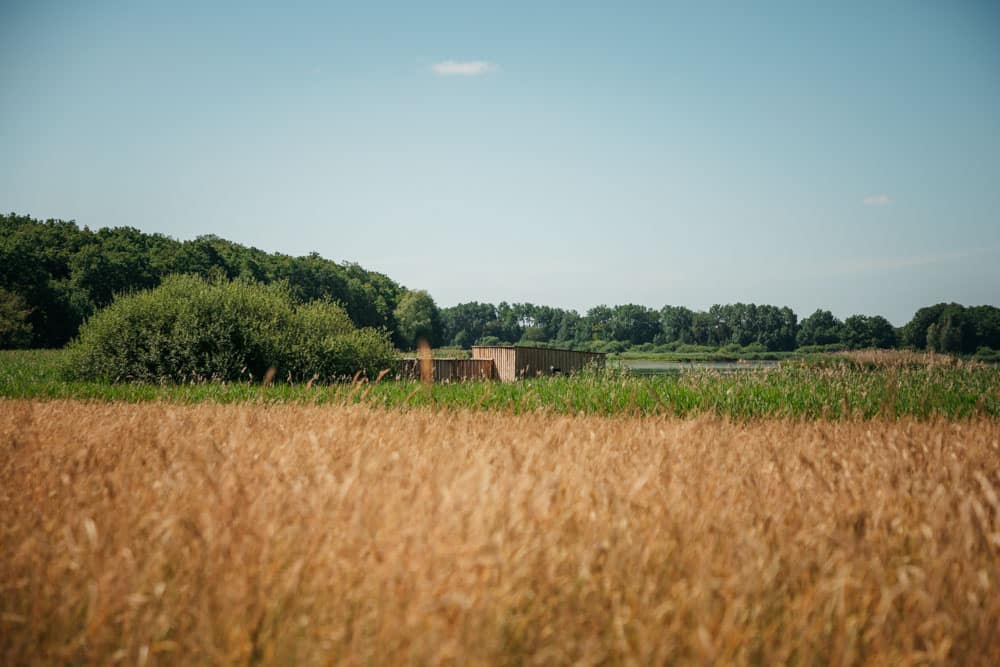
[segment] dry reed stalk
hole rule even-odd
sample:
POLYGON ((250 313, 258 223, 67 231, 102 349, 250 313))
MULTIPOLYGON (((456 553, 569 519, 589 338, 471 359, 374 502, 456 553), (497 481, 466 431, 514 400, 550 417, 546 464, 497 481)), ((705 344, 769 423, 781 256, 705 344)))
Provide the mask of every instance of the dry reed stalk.
POLYGON ((841 352, 835 355, 858 363, 890 368, 897 367, 941 366, 965 368, 983 366, 982 362, 961 359, 952 355, 936 353, 931 351, 923 351, 884 349, 867 349, 841 352))
POLYGON ((831 422, 761 421, 742 424, 706 417, 690 420, 569 417, 331 407, 0 401, 0 661, 4 664, 485 664, 912 664, 997 664, 1000 660, 1000 444, 1000 420, 831 422))
POLYGON ((420 374, 420 379, 425 385, 433 382, 433 354, 427 339, 421 338, 418 342, 417 350, 419 362, 420 374))

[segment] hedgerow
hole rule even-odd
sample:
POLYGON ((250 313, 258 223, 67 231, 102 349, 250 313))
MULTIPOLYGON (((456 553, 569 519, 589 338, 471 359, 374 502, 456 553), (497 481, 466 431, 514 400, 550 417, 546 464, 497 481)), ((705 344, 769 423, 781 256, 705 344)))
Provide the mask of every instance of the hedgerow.
POLYGON ((393 365, 396 354, 385 331, 355 328, 342 306, 326 300, 297 304, 286 284, 264 284, 247 281, 208 281, 195 275, 170 276, 156 289, 121 296, 87 321, 69 347, 65 372, 72 379, 136 382, 234 381, 262 378, 273 368, 275 378, 334 380, 357 372, 373 375, 393 365))

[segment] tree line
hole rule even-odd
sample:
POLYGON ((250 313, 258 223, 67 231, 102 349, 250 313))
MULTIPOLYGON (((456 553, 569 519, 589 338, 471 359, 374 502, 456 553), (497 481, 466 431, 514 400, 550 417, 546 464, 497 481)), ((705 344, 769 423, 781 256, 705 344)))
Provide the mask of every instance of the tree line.
POLYGON ((469 302, 440 310, 439 343, 464 347, 473 342, 558 344, 576 348, 613 352, 635 349, 646 351, 674 351, 697 346, 719 348, 733 345, 745 350, 774 352, 808 348, 815 349, 908 348, 953 353, 973 353, 981 348, 1000 349, 1000 309, 992 306, 965 307, 959 304, 940 304, 920 309, 907 325, 896 329, 884 316, 853 315, 842 321, 826 310, 817 310, 800 322, 790 307, 738 303, 712 306, 705 312, 668 304, 659 310, 635 304, 594 307, 582 315, 576 311, 524 303, 500 304, 469 302))
POLYGON ((266 252, 209 235, 182 242, 160 234, 148 234, 131 227, 103 228, 96 231, 61 220, 41 221, 11 213, 0 217, 0 345, 7 347, 60 347, 76 335, 83 320, 111 303, 116 295, 156 287, 170 274, 191 274, 218 280, 245 280, 263 283, 287 282, 295 299, 301 302, 324 299, 340 302, 355 325, 397 331, 395 310, 406 289, 386 276, 351 263, 336 263, 314 254, 298 257, 266 252))
POLYGON ((172 274, 193 274, 212 279, 286 283, 295 299, 303 303, 320 299, 340 302, 356 326, 388 330, 397 346, 411 350, 422 337, 436 346, 469 347, 474 344, 526 344, 612 352, 628 350, 665 351, 731 347, 749 351, 774 352, 804 349, 910 348, 968 355, 983 350, 1000 350, 1000 309, 988 305, 969 307, 954 303, 942 303, 919 309, 908 324, 896 329, 884 316, 853 315, 841 321, 828 310, 818 310, 800 321, 791 308, 762 304, 717 304, 704 311, 671 305, 656 309, 634 304, 596 306, 584 312, 528 303, 464 303, 440 309, 425 290, 408 290, 385 275, 348 263, 337 263, 313 254, 301 257, 266 252, 209 235, 185 242, 127 227, 92 230, 61 220, 41 221, 11 213, 0 217, 0 347, 60 347, 75 336, 85 318, 111 303, 115 295, 152 288, 172 274))

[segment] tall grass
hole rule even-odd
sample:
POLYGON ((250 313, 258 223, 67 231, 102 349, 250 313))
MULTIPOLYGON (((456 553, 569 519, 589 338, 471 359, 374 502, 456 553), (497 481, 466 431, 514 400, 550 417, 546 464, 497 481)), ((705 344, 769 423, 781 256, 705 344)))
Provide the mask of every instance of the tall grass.
POLYGON ((481 409, 521 414, 540 410, 556 414, 645 415, 689 416, 706 412, 741 419, 772 417, 848 419, 902 416, 964 418, 975 416, 1000 416, 1000 367, 965 362, 920 364, 903 363, 877 364, 864 362, 788 363, 773 369, 721 373, 707 370, 644 378, 614 371, 589 373, 576 376, 534 379, 517 383, 475 382, 421 386, 418 382, 386 380, 376 383, 277 383, 265 388, 256 382, 164 384, 72 382, 59 377, 60 352, 4 352, 0 354, 0 396, 20 398, 79 398, 120 401, 236 402, 249 401, 348 404, 360 403, 389 408, 481 409))
POLYGON ((268 664, 308 665, 482 664, 937 664, 994 665, 1000 662, 1000 420, 981 418, 958 423, 909 419, 835 422, 633 419, 419 410, 388 412, 363 406, 171 405, 2 400, 0 408, 0 658, 2 664, 268 664))

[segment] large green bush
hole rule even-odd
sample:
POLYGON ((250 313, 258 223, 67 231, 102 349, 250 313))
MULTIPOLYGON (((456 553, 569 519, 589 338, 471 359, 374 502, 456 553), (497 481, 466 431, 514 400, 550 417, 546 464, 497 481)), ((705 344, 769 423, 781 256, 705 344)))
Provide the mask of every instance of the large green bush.
POLYGON ((120 297, 86 322, 69 348, 67 372, 72 378, 143 382, 260 379, 273 367, 278 378, 335 380, 361 371, 371 376, 394 365, 395 353, 386 333, 371 329, 355 329, 344 308, 326 300, 297 305, 286 285, 243 281, 211 282, 195 276, 172 276, 155 289, 120 297))

